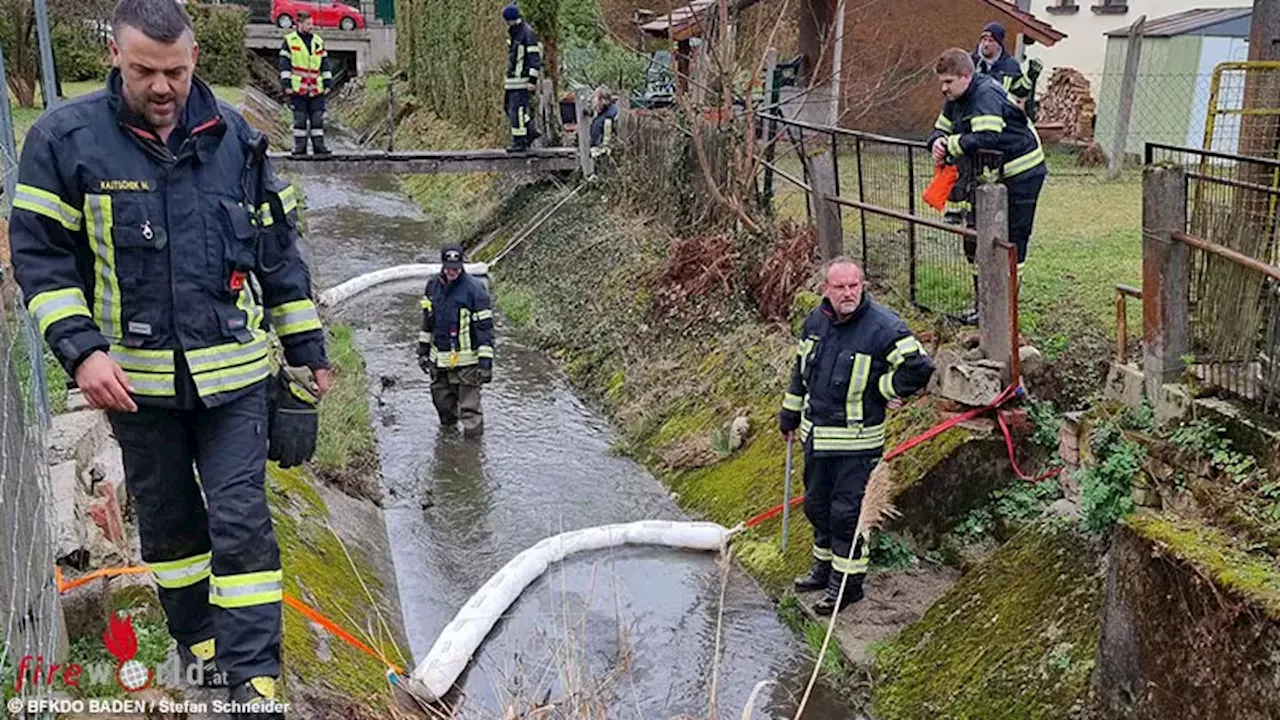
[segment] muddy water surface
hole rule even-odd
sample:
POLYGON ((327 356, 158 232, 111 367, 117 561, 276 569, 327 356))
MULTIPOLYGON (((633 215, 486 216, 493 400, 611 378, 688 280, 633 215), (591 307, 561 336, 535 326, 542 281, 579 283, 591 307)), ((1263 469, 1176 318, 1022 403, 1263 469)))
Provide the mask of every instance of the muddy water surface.
MULTIPOLYGON (((387 523, 413 662, 419 662, 460 606, 511 557, 545 537, 565 530, 643 519, 684 517, 661 484, 639 465, 610 453, 613 431, 600 415, 582 404, 548 357, 529 347, 499 317, 495 381, 484 389, 485 434, 477 439, 440 431, 427 380, 415 363, 421 284, 384 286, 348 302, 338 314, 353 327, 366 361, 386 499, 387 523)), ((779 622, 772 604, 740 569, 730 568, 726 584, 716 556, 657 548, 628 548, 573 557, 555 566, 529 588, 494 629, 459 682, 462 716, 498 718, 507 703, 548 699, 563 705, 588 696, 610 718, 708 717, 718 625, 721 648, 715 691, 719 718, 739 718, 755 685, 771 681, 756 703, 754 718, 790 718, 811 668, 803 643, 779 622)), ((312 273, 322 289, 366 272, 401 263, 433 261, 439 256, 431 224, 389 178, 304 180, 312 273)), ((804 716, 816 720, 841 720, 856 716, 819 688, 804 716)))

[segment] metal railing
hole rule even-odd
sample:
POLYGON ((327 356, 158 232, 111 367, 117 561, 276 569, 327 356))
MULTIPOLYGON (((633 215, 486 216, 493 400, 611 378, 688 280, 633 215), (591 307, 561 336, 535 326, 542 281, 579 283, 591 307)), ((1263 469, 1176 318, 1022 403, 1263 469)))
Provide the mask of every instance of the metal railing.
POLYGON ((964 250, 964 240, 977 237, 973 229, 947 222, 942 214, 919 199, 933 172, 932 156, 925 142, 814 124, 769 114, 758 116, 781 127, 780 137, 766 139, 778 144, 784 137, 795 151, 803 178, 784 171, 777 160, 766 167, 805 192, 807 213, 812 219, 814 184, 810 176, 809 159, 816 154, 829 153, 835 178, 834 195, 827 199, 839 206, 857 211, 853 225, 841 219, 846 230, 845 253, 859 259, 873 287, 896 294, 923 310, 951 316, 959 315, 975 305, 973 273, 964 250))
POLYGON ((1171 240, 1188 247, 1186 302, 1189 370, 1202 384, 1259 408, 1264 413, 1280 415, 1280 240, 1277 236, 1277 211, 1280 207, 1280 160, 1150 143, 1145 150, 1149 164, 1182 166, 1185 174, 1185 226, 1171 234, 1171 240))

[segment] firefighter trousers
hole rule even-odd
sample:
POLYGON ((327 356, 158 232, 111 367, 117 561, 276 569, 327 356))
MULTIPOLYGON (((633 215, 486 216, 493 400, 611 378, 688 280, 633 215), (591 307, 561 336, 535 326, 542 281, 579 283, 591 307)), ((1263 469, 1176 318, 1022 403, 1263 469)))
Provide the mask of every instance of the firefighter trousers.
POLYGON ((274 533, 264 485, 267 448, 267 397, 265 381, 240 398, 215 408, 180 410, 140 406, 136 413, 109 411, 108 418, 122 451, 127 487, 136 511, 143 559, 151 568, 172 637, 185 646, 216 638, 216 663, 232 685, 260 676, 279 677, 283 585, 279 550, 274 533))
POLYGON ((483 415, 481 407, 481 383, 478 366, 469 366, 455 369, 436 369, 432 374, 431 393, 442 426, 452 426, 460 422, 465 432, 474 432, 483 427, 483 415))
POLYGON ((293 134, 296 147, 306 148, 307 138, 311 139, 313 147, 321 149, 325 148, 324 133, 324 117, 326 109, 326 96, 314 96, 292 95, 291 100, 293 115, 293 134))
POLYGON ((879 455, 830 456, 807 453, 805 458, 804 477, 805 494, 804 511, 814 529, 813 555, 818 560, 831 561, 833 570, 847 574, 862 575, 866 574, 869 558, 869 538, 858 537, 853 559, 849 560, 851 549, 854 545, 858 518, 870 473, 880 459, 879 455))
POLYGON ((513 144, 518 146, 527 147, 535 139, 540 136, 535 127, 530 109, 531 99, 531 91, 522 89, 507 89, 505 93, 505 106, 510 126, 510 132, 513 144))

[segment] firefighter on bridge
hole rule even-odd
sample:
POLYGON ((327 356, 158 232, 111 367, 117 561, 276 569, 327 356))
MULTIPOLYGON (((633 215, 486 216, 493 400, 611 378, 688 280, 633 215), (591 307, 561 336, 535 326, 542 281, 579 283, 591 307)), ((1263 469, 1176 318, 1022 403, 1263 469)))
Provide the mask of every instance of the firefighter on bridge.
POLYGON ((531 102, 541 71, 541 46, 537 34, 522 18, 516 5, 508 5, 502 9, 502 15, 508 26, 508 53, 506 69, 504 76, 504 109, 510 124, 511 143, 507 150, 514 152, 526 151, 540 135, 536 129, 531 110, 531 102))
POLYGON ((826 591, 813 607, 815 614, 830 615, 861 599, 870 553, 868 536, 855 537, 862 501, 871 472, 882 456, 888 407, 926 387, 934 369, 923 348, 899 317, 865 293, 863 270, 849 258, 839 257, 824 265, 823 301, 805 320, 780 417, 780 431, 791 441, 797 428, 804 451, 804 510, 814 529, 813 562, 810 573, 795 580, 796 591, 826 591), (847 575, 848 579, 839 609, 836 605, 841 581, 847 575))
POLYGON ((55 356, 94 408, 104 409, 121 450, 127 488, 135 502, 142 556, 151 569, 168 625, 185 662, 204 665, 206 681, 225 680, 236 703, 256 702, 261 712, 232 713, 241 718, 279 717, 262 702, 273 698, 280 669, 283 576, 264 485, 267 458, 297 465, 311 455, 317 431, 315 400, 329 388, 323 333, 295 233, 296 193, 266 166, 266 139, 195 77, 195 36, 184 6, 169 0, 121 0, 114 10, 110 48, 114 67, 104 89, 48 109, 28 133, 23 148, 10 228, 14 270, 31 314, 55 356), (289 365, 312 368, 316 387, 281 398, 269 361, 264 319, 274 327, 289 365))
MULTIPOLYGON (((929 139, 935 165, 954 163, 960 172, 947 202, 947 220, 974 228, 973 202, 979 177, 987 173, 999 179, 1008 188, 1008 238, 1016 246, 1019 279, 1025 262, 1039 196, 1047 174, 1046 160, 1039 137, 1032 123, 1007 90, 993 76, 976 74, 971 56, 961 49, 954 48, 942 54, 935 67, 945 101, 929 139)), ((973 275, 975 306, 962 318, 969 324, 979 324, 977 308, 978 268, 975 261, 976 239, 965 237, 963 247, 973 275)))
POLYGON ((330 60, 321 37, 313 32, 313 20, 307 11, 299 10, 297 14, 298 29, 285 36, 279 54, 279 68, 282 90, 290 98, 293 114, 294 155, 307 155, 308 137, 315 155, 330 155, 324 139, 324 117, 326 109, 326 97, 329 92, 332 80, 330 60))
POLYGON ((417 354, 419 365, 432 379, 431 390, 442 428, 454 428, 460 423, 465 434, 474 435, 482 432, 481 385, 491 382, 494 356, 493 319, 489 296, 482 282, 465 272, 463 248, 452 244, 441 251, 442 272, 428 281, 421 302, 423 314, 417 354))

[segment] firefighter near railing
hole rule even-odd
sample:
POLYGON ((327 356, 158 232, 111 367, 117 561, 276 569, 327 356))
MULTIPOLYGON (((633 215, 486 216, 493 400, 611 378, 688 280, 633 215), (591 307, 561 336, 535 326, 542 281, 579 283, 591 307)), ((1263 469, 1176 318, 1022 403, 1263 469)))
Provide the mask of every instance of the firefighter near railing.
POLYGON ((768 116, 771 121, 784 127, 801 161, 804 177, 797 177, 771 162, 761 159, 762 166, 805 192, 811 218, 816 216, 820 251, 823 261, 842 254, 858 258, 874 290, 898 296, 923 310, 952 317, 973 304, 971 272, 962 250, 965 238, 977 242, 974 264, 978 273, 977 306, 981 317, 980 344, 988 359, 1004 363, 1006 382, 1018 382, 1017 249, 1008 239, 1008 190, 1001 182, 985 181, 976 190, 975 229, 947 223, 920 199, 925 183, 918 180, 917 162, 932 166, 932 157, 923 143, 768 116), (836 183, 825 193, 809 172, 806 157, 815 146, 813 136, 820 137, 816 146, 836 158, 836 183), (823 223, 824 208, 834 209, 838 219, 842 208, 858 211, 860 242, 854 251, 846 250, 841 222, 823 223), (852 144, 857 177, 857 195, 840 195, 840 143, 852 144), (868 230, 878 224, 901 225, 903 231, 877 234, 868 230), (890 171, 869 182, 874 167, 884 168, 888 164, 890 171))

